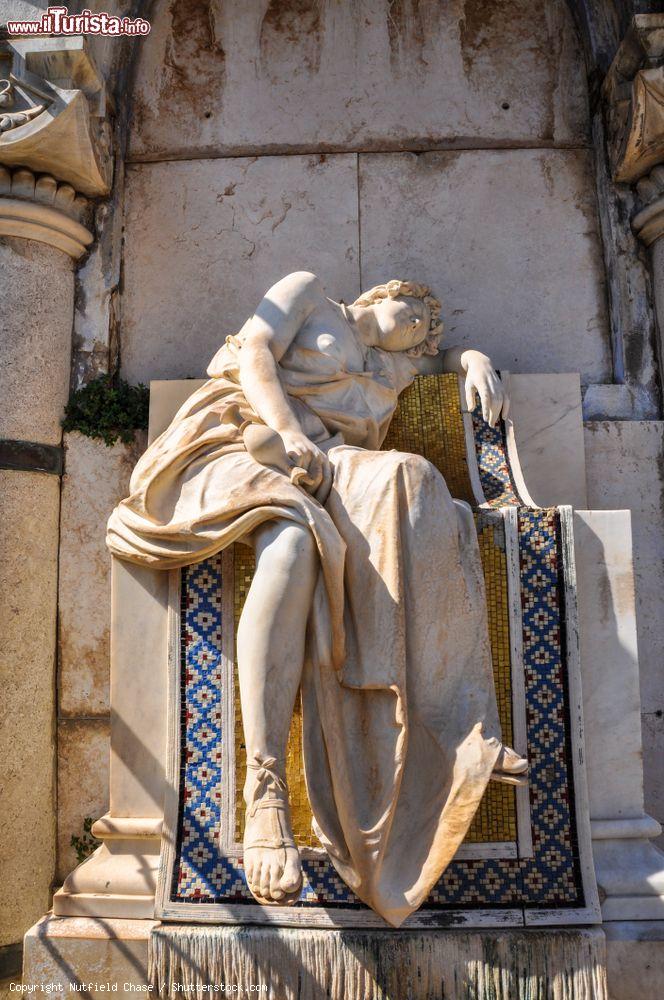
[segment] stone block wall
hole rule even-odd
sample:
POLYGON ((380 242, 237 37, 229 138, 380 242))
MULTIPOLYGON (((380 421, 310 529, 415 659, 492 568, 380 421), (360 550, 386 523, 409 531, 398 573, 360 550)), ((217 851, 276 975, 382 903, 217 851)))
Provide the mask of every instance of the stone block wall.
POLYGON ((235 332, 270 284, 292 269, 311 269, 320 276, 330 296, 351 300, 363 289, 393 276, 427 281, 443 300, 448 342, 485 347, 499 366, 519 371, 581 371, 583 384, 611 381, 611 357, 583 61, 565 0, 506 0, 498 6, 468 0, 451 3, 366 0, 354 5, 276 2, 248 5, 237 1, 222 5, 183 3, 158 5, 153 30, 138 63, 128 155, 123 299, 121 305, 122 369, 130 380, 201 375, 224 334, 235 332))

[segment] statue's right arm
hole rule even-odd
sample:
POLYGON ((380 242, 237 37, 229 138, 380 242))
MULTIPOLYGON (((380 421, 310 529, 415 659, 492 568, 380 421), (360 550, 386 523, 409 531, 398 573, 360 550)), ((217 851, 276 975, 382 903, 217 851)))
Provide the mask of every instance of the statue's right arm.
POLYGON ((253 315, 244 325, 238 336, 241 347, 239 353, 239 374, 243 391, 252 408, 267 425, 280 435, 286 451, 294 464, 306 469, 317 487, 330 476, 329 462, 323 452, 307 438, 289 404, 278 375, 278 364, 302 325, 318 305, 325 301, 323 289, 317 277, 309 272, 300 271, 286 276, 269 289, 253 315))

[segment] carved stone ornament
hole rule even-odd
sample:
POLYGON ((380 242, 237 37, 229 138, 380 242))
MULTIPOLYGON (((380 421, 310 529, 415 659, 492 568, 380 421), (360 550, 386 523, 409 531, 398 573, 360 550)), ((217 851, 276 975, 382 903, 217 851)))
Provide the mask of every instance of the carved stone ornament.
POLYGON ((603 90, 606 103, 609 157, 614 181, 632 184, 664 159, 664 14, 636 16, 616 55, 607 75, 603 90))
POLYGON ((642 207, 632 220, 632 227, 635 233, 646 245, 650 246, 664 234, 664 163, 654 167, 649 175, 640 179, 636 185, 639 198, 642 207))
POLYGON ((0 165, 0 236, 14 236, 35 240, 60 249, 76 260, 85 253, 92 242, 92 234, 85 225, 89 211, 88 200, 67 183, 58 182, 53 176, 47 175, 36 176, 29 170, 22 168, 12 171, 0 165))
POLYGON ((10 167, 26 167, 36 172, 51 174, 89 197, 109 194, 112 175, 109 126, 105 118, 105 99, 103 82, 81 36, 10 39, 0 42, 0 163, 10 167))

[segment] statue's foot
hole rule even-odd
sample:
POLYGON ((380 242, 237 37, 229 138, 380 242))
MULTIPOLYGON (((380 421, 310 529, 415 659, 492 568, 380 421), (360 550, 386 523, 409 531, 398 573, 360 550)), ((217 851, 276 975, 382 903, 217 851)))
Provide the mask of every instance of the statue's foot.
POLYGON ((249 765, 245 795, 247 803, 244 838, 244 867, 248 886, 256 900, 263 905, 291 905, 299 899, 302 886, 302 869, 298 850, 293 838, 286 784, 277 773, 275 758, 266 758, 262 761, 249 765))
POLYGON ((511 747, 503 746, 495 764, 494 769, 491 775, 491 780, 514 785, 524 785, 528 783, 526 773, 529 766, 527 759, 518 755, 511 747))

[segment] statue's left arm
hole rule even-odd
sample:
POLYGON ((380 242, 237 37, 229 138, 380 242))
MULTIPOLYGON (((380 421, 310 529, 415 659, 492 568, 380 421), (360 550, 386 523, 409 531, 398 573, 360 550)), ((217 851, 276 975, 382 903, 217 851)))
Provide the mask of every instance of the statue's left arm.
POLYGON ((492 426, 501 418, 505 419, 509 411, 509 398, 503 385, 488 356, 479 351, 457 347, 453 347, 440 351, 436 356, 427 356, 411 359, 420 374, 456 373, 464 379, 466 403, 469 410, 474 410, 477 394, 481 400, 483 418, 492 426))

